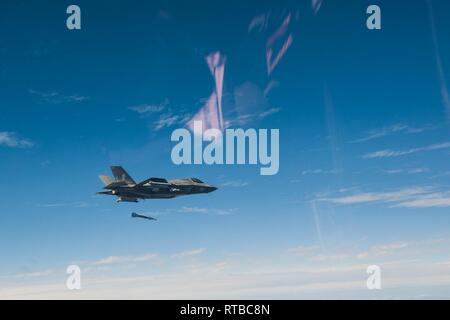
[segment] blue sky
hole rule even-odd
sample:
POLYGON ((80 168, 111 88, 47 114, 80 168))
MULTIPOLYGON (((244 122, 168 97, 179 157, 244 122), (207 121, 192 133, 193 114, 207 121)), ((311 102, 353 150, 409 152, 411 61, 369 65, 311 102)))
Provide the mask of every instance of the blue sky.
POLYGON ((3 4, 0 14, 0 163, 3 187, 0 208, 0 298, 329 298, 449 298, 450 156, 448 84, 450 48, 448 41, 449 5, 446 1, 416 1, 407 5, 399 1, 376 1, 382 11, 382 30, 369 31, 366 27, 366 8, 372 1, 318 1, 322 5, 314 10, 310 1, 232 1, 225 5, 208 2, 166 1, 123 1, 107 2, 77 1, 82 13, 82 30, 69 31, 65 26, 67 1, 11 2, 3 4), (234 127, 280 129, 280 172, 273 176, 261 176, 255 165, 174 165, 170 159, 172 130, 185 127, 218 89, 205 58, 216 51, 223 58, 222 107, 225 121, 234 127), (153 176, 170 178, 197 177, 220 188, 214 193, 183 198, 117 204, 113 198, 94 195, 103 186, 96 176, 109 173, 109 165, 123 165, 137 181, 153 176), (66 267, 73 262, 83 267, 83 289, 76 292, 65 289, 66 267), (383 270, 383 290, 369 291, 365 287, 367 265, 378 264, 383 270), (157 216, 156 224, 129 218, 132 211, 157 216), (266 55, 271 47, 273 53, 269 70, 266 55), (287 27, 277 34, 289 16, 287 27))

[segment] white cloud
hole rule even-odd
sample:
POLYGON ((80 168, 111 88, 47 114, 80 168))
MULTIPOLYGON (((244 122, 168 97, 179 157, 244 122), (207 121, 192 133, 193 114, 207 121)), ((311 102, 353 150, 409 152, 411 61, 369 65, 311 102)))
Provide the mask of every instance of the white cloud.
POLYGON ((141 115, 147 115, 161 112, 162 111, 166 108, 169 103, 168 99, 166 99, 166 100, 159 104, 145 104, 129 107, 129 109, 136 112, 141 115))
POLYGON ((372 246, 368 250, 360 252, 355 256, 358 259, 378 258, 376 259, 391 257, 406 257, 415 258, 433 254, 437 252, 442 252, 443 247, 447 247, 449 243, 449 239, 445 238, 431 238, 433 239, 428 239, 416 241, 400 241, 377 245, 372 246))
POLYGON ((102 266, 118 264, 129 263, 133 263, 153 261, 158 261, 160 257, 156 254, 151 253, 147 253, 147 254, 135 256, 110 256, 98 260, 92 261, 83 262, 82 265, 89 266, 102 266))
POLYGON ((269 116, 277 113, 281 111, 281 108, 271 108, 264 111, 252 113, 248 113, 242 114, 236 117, 228 119, 225 123, 225 127, 238 126, 244 126, 250 123, 256 119, 259 118, 259 119, 263 119, 269 116))
POLYGON ((273 114, 277 113, 281 111, 281 108, 271 108, 267 110, 263 112, 262 111, 259 115, 258 114, 259 118, 264 118, 273 114))
POLYGON ((85 96, 78 95, 74 94, 76 95, 71 95, 66 97, 67 102, 68 101, 75 102, 81 102, 89 99, 89 97, 85 96))
POLYGON ((229 264, 225 261, 220 261, 212 264, 197 263, 193 263, 185 265, 184 264, 182 268, 180 268, 191 274, 197 274, 208 275, 220 273, 222 272, 229 267, 229 264))
POLYGON ((425 173, 431 171, 427 168, 411 168, 409 169, 397 169, 385 170, 381 170, 382 173, 391 174, 403 174, 401 173, 410 174, 416 174, 425 173))
POLYGON ((436 194, 432 194, 428 197, 424 197, 422 198, 409 201, 405 201, 395 205, 393 207, 416 208, 420 208, 443 207, 450 207, 450 194, 445 194, 443 195, 438 193, 436 194))
POLYGON ((0 146, 4 146, 14 148, 28 148, 33 147, 33 143, 30 141, 26 139, 19 138, 14 132, 0 132, 0 146))
POLYGON ((173 114, 169 112, 162 115, 160 117, 154 124, 153 131, 158 131, 164 128, 168 128, 178 124, 179 125, 183 125, 188 121, 190 117, 189 115, 185 115, 173 114))
POLYGON ((334 169, 330 170, 316 169, 312 170, 304 170, 300 173, 303 175, 308 175, 325 174, 323 175, 330 174, 337 174, 341 172, 341 170, 334 169))
POLYGON ((183 213, 198 213, 205 214, 224 215, 228 215, 233 213, 235 209, 222 209, 212 208, 192 207, 187 207, 185 206, 181 208, 178 212, 183 213))
POLYGON ((356 259, 360 259, 377 258, 395 255, 400 253, 411 247, 414 243, 406 242, 395 242, 386 244, 373 246, 366 251, 360 252, 356 255, 356 259))
MULTIPOLYGON (((151 299, 272 299, 276 298, 299 299, 319 296, 324 299, 343 297, 361 299, 374 299, 374 293, 366 289, 366 264, 350 264, 339 266, 308 266, 304 265, 273 267, 262 264, 247 271, 242 267, 242 263, 234 266, 219 263, 213 265, 189 266, 174 273, 142 275, 105 276, 100 278, 83 277, 83 289, 71 291, 66 289, 62 280, 44 284, 24 284, 13 286, 1 286, 0 291, 0 299, 151 299)), ((403 298, 412 292, 407 288, 419 287, 421 294, 432 294, 437 287, 444 288, 450 285, 450 265, 443 263, 412 263, 408 260, 381 264, 383 275, 382 281, 383 290, 379 291, 375 297, 382 298, 394 293, 395 297, 403 298)))
POLYGON ((202 254, 207 250, 204 248, 199 248, 197 249, 189 250, 180 252, 173 255, 172 254, 172 258, 183 258, 195 256, 202 254))
MULTIPOLYGON (((360 259, 379 258, 397 255, 404 253, 415 254, 420 253, 418 254, 424 253, 417 250, 415 251, 407 251, 407 249, 418 248, 424 244, 432 244, 436 242, 429 241, 424 243, 416 242, 395 242, 373 246, 364 251, 357 250, 354 248, 351 250, 340 250, 330 253, 326 253, 321 250, 320 246, 301 246, 288 249, 286 253, 304 258, 309 261, 314 262, 336 262, 353 261, 356 259, 360 259)), ((424 247, 428 250, 430 247, 424 247)))
POLYGON ((296 247, 290 248, 287 250, 287 253, 294 255, 301 256, 306 256, 316 252, 321 249, 320 248, 319 246, 300 246, 296 247))
POLYGON ((364 250, 357 247, 352 246, 348 248, 340 248, 331 252, 323 252, 319 246, 301 246, 287 250, 288 253, 302 257, 309 261, 318 262, 340 261, 341 262, 365 259, 378 259, 380 263, 384 263, 386 258, 403 258, 414 259, 439 252, 442 252, 443 248, 447 249, 450 239, 446 238, 432 238, 423 240, 409 241, 398 241, 373 245, 364 250))
POLYGON ((44 102, 53 104, 68 103, 75 103, 82 102, 89 99, 89 97, 76 94, 68 95, 61 94, 57 92, 53 91, 49 92, 43 92, 35 90, 29 89, 31 90, 28 90, 29 93, 38 97, 44 102))
POLYGON ((381 192, 359 193, 345 196, 317 199, 320 201, 328 201, 336 204, 347 205, 371 203, 390 203, 391 208, 399 207, 408 208, 421 208, 444 207, 450 207, 450 190, 438 190, 432 187, 421 187, 417 186, 415 187, 410 187, 388 192, 381 192))
POLYGON ((164 109, 162 106, 158 105, 141 105, 137 106, 129 107, 129 109, 134 111, 140 114, 150 114, 159 112, 163 110, 164 109))
POLYGON ((208 213, 208 209, 207 208, 193 207, 188 207, 184 206, 179 210, 180 212, 191 213, 208 213))
POLYGON ((74 207, 79 208, 88 207, 88 205, 86 202, 78 201, 77 202, 63 203, 55 203, 39 204, 36 206, 41 207, 47 208, 58 207, 74 207))
POLYGON ((345 260, 351 257, 351 256, 345 253, 340 253, 336 254, 321 254, 314 256, 310 258, 311 261, 320 262, 325 262, 340 261, 345 260))
POLYGON ((409 187, 411 188, 406 188, 395 191, 387 192, 360 193, 347 196, 332 198, 324 198, 318 200, 326 201, 330 201, 337 204, 355 204, 375 202, 397 202, 410 199, 413 197, 428 194, 431 192, 432 188, 428 187, 409 187))
POLYGON ((45 277, 54 274, 54 270, 50 269, 47 269, 47 270, 31 272, 18 274, 13 275, 12 278, 36 278, 45 277))
POLYGON ((163 268, 152 268, 130 269, 128 272, 117 264, 136 260, 148 261, 153 259, 154 253, 131 257, 113 256, 94 261, 98 267, 111 266, 111 269, 102 269, 101 273, 83 273, 82 290, 68 291, 65 286, 66 275, 63 268, 51 279, 45 278, 45 282, 37 283, 28 279, 0 285, 0 299, 207 299, 298 299, 318 296, 324 299, 342 297, 362 299, 385 298, 392 294, 399 299, 416 291, 410 288, 418 288, 421 294, 432 294, 436 288, 447 288, 450 284, 450 264, 448 260, 448 239, 442 238, 412 241, 400 241, 374 245, 363 250, 355 248, 342 252, 338 250, 327 254, 313 255, 318 246, 300 247, 289 249, 291 256, 284 256, 238 257, 232 261, 230 256, 225 260, 221 259, 208 263, 201 254, 205 252, 204 248, 183 251, 173 255, 174 259, 168 259, 163 268), (367 266, 374 263, 382 268, 382 282, 383 290, 377 292, 377 296, 366 288, 367 266), (309 259, 296 259, 296 252, 301 257, 305 252, 309 259), (181 259, 194 256, 198 259, 181 259), (437 259, 436 253, 441 254, 437 259))
POLYGON ((219 209, 221 208, 212 208, 191 206, 184 206, 177 209, 170 209, 168 208, 161 211, 156 211, 142 212, 142 214, 153 216, 159 216, 173 214, 200 214, 223 215, 229 215, 234 213, 237 210, 233 208, 219 209))
POLYGON ((416 148, 412 148, 407 150, 402 150, 398 151, 386 149, 387 150, 382 150, 370 153, 363 156, 363 158, 371 159, 374 158, 378 158, 397 157, 410 154, 428 151, 433 151, 442 149, 446 149, 450 148, 450 142, 444 142, 446 143, 435 144, 423 147, 416 148))
POLYGON ((235 181, 228 181, 221 184, 220 187, 244 187, 248 185, 248 182, 237 180, 235 181))
POLYGON ((367 131, 365 137, 349 142, 352 143, 359 143, 369 141, 375 139, 381 138, 387 136, 391 134, 398 133, 410 134, 419 133, 432 128, 430 126, 418 128, 414 128, 407 125, 401 124, 394 124, 394 125, 373 130, 367 131))

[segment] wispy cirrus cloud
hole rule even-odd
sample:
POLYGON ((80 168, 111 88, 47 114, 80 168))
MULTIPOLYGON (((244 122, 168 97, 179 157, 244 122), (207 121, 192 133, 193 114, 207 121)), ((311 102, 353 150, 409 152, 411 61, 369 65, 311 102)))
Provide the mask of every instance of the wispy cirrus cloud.
POLYGON ((29 148, 34 146, 33 142, 30 141, 30 140, 18 137, 16 133, 12 132, 0 132, 0 146, 3 146, 13 148, 29 148))
POLYGON ((336 169, 327 170, 321 169, 314 169, 312 170, 303 170, 301 173, 301 175, 314 175, 321 174, 325 175, 330 174, 337 174, 343 171, 336 169))
POLYGON ((433 254, 433 252, 439 252, 450 243, 450 239, 441 237, 416 240, 404 240, 375 244, 364 248, 356 247, 339 248, 328 253, 324 253, 320 246, 316 245, 295 247, 287 249, 287 253, 293 256, 298 256, 310 261, 319 262, 338 261, 342 261, 346 260, 351 261, 366 259, 398 258, 412 258, 429 254, 433 254))
POLYGON ((66 95, 55 91, 45 92, 44 92, 31 89, 27 91, 32 95, 37 96, 40 100, 40 102, 50 103, 52 104, 71 103, 75 103, 82 102, 89 99, 89 97, 77 94, 66 95))
POLYGON ((197 214, 222 215, 230 215, 235 213, 236 209, 232 208, 221 209, 219 208, 212 208, 193 206, 185 206, 175 209, 167 209, 160 211, 154 211, 142 212, 142 214, 153 216, 160 216, 172 214, 197 214))
POLYGON ((408 169, 397 169, 381 170, 380 172, 388 174, 418 174, 430 172, 430 169, 428 168, 410 168, 408 169))
POLYGON ((448 149, 450 148, 450 142, 443 142, 445 143, 434 144, 423 147, 412 148, 405 150, 393 150, 389 149, 381 150, 374 152, 363 155, 365 156, 362 157, 366 159, 383 158, 399 157, 402 156, 417 153, 429 151, 433 151, 437 150, 448 149))
POLYGON ((299 246, 291 248, 288 248, 286 252, 289 254, 295 255, 298 256, 302 256, 302 257, 316 253, 321 250, 321 247, 316 245, 311 245, 313 246, 299 246))
POLYGON ((432 193, 419 198, 406 201, 393 205, 393 207, 414 208, 420 208, 443 207, 450 207, 450 193, 441 193, 432 193))
POLYGON ((9 277, 14 278, 36 278, 45 277, 54 274, 55 271, 52 269, 49 269, 45 270, 37 271, 22 273, 20 273, 9 276, 9 277))
POLYGON ((232 181, 228 181, 223 183, 218 186, 220 187, 244 187, 248 185, 249 183, 244 181, 238 180, 234 180, 232 181))
POLYGON ((448 91, 447 84, 444 67, 442 60, 437 33, 434 17, 432 4, 430 0, 427 1, 430 23, 431 31, 434 48, 435 59, 438 75, 438 79, 440 87, 440 91, 444 107, 446 110, 448 119, 450 119, 450 95, 448 91))
POLYGON ((277 113, 281 111, 281 108, 277 107, 272 107, 274 108, 271 108, 258 114, 258 117, 262 119, 273 114, 277 113))
POLYGON ((250 113, 242 114, 233 118, 229 118, 225 123, 226 128, 227 127, 234 126, 244 126, 253 121, 255 121, 255 119, 259 119, 261 120, 268 117, 281 111, 282 109, 277 107, 273 107, 261 112, 250 113))
POLYGON ((248 27, 248 31, 249 33, 253 30, 257 28, 259 32, 261 32, 267 28, 268 22, 270 15, 269 13, 265 14, 262 14, 253 18, 250 23, 248 27))
POLYGON ((145 115, 149 115, 161 112, 162 111, 167 107, 169 103, 168 98, 161 103, 159 104, 143 104, 129 107, 130 110, 134 111, 140 115, 144 116, 145 115))
POLYGON ((398 123, 393 125, 380 128, 367 131, 366 132, 364 137, 351 141, 349 143, 360 143, 388 136, 392 134, 400 133, 403 134, 411 134, 420 133, 433 128, 433 126, 413 127, 403 124, 398 123))
POLYGON ((188 250, 177 253, 173 255, 172 254, 172 258, 183 258, 195 256, 202 254, 207 251, 206 250, 205 248, 197 248, 199 249, 188 250))
POLYGON ((64 207, 74 207, 79 208, 88 207, 88 203, 81 201, 76 201, 74 202, 66 202, 52 203, 38 204, 35 206, 45 208, 64 207))
POLYGON ((386 244, 378 245, 373 246, 366 251, 361 252, 356 255, 357 260, 358 259, 364 259, 376 257, 391 256, 399 253, 412 246, 412 243, 408 242, 393 242, 395 243, 390 243, 386 244))
POLYGON ((169 100, 165 99, 164 101, 158 104, 144 104, 128 107, 128 109, 135 112, 143 118, 152 117, 152 122, 149 126, 152 131, 156 132, 161 130, 165 128, 169 128, 177 125, 184 126, 191 116, 184 110, 180 110, 181 106, 177 107, 178 112, 173 112, 172 108, 169 105, 169 100))
POLYGON ((415 186, 387 192, 367 192, 359 193, 343 196, 324 198, 319 199, 319 201, 326 201, 341 205, 369 204, 380 203, 388 204, 392 208, 402 207, 405 208, 421 208, 444 207, 450 207, 450 190, 438 190, 434 187, 425 187, 415 186))
POLYGON ((427 254, 431 254, 435 251, 440 252, 442 248, 448 246, 449 240, 448 238, 433 238, 429 239, 420 240, 412 241, 397 241, 389 243, 379 244, 371 246, 367 250, 359 252, 354 258, 361 259, 375 258, 398 257, 403 257, 407 256, 412 257, 422 256, 427 254))
POLYGON ((81 263, 84 266, 103 266, 120 264, 131 263, 147 262, 152 261, 157 261, 161 258, 158 254, 150 253, 146 253, 146 254, 134 256, 110 256, 96 260, 92 261, 85 261, 81 263))
POLYGON ((312 9, 315 15, 316 14, 319 12, 319 11, 322 5, 322 0, 312 0, 311 5, 312 9))
POLYGON ((229 215, 233 213, 235 209, 220 209, 214 208, 194 207, 189 207, 185 206, 180 209, 176 212, 185 213, 199 213, 204 214, 223 215, 229 215))
POLYGON ((338 204, 348 205, 355 204, 367 203, 382 202, 398 202, 409 199, 414 196, 422 195, 427 194, 431 192, 432 188, 428 187, 411 187, 389 192, 374 192, 358 193, 350 195, 332 198, 324 198, 318 200, 325 201, 329 201, 338 204))
POLYGON ((160 116, 158 120, 154 122, 153 127, 153 131, 158 131, 164 128, 169 128, 175 125, 183 125, 190 119, 190 115, 177 114, 169 112, 160 116))
POLYGON ((207 208, 195 207, 183 207, 178 211, 182 212, 191 213, 207 213, 208 211, 208 209, 207 208))

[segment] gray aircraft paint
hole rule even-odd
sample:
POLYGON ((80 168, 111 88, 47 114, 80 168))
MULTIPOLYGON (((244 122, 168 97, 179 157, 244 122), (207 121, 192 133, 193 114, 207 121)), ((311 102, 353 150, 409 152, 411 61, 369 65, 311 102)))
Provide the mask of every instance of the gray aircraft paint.
POLYGON ((121 166, 112 166, 111 169, 114 179, 107 176, 99 176, 100 180, 105 184, 104 191, 97 192, 97 194, 118 196, 118 202, 136 202, 147 199, 169 199, 184 195, 188 195, 209 193, 218 189, 196 178, 192 178, 168 180, 161 178, 150 178, 137 183, 132 178, 121 166))

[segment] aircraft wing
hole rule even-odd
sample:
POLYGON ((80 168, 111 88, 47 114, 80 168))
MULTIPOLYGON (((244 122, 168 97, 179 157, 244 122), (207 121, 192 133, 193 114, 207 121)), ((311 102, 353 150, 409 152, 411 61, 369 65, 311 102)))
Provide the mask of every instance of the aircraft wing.
POLYGON ((137 184, 136 183, 136 187, 142 186, 146 184, 152 180, 150 179, 152 178, 148 179, 142 181, 137 184))

